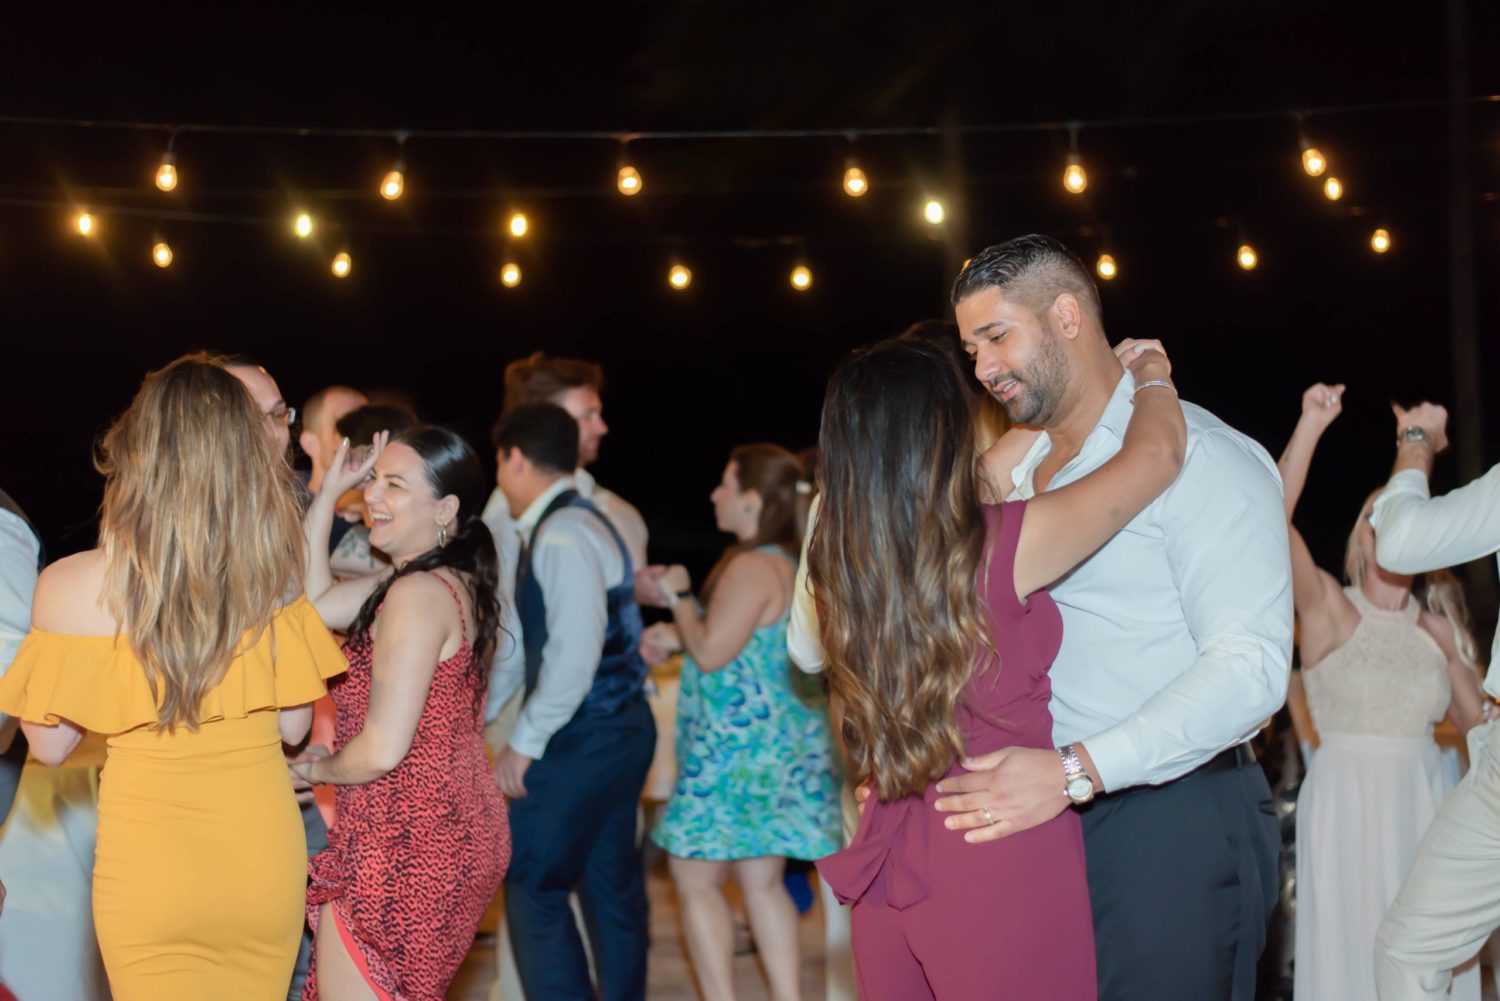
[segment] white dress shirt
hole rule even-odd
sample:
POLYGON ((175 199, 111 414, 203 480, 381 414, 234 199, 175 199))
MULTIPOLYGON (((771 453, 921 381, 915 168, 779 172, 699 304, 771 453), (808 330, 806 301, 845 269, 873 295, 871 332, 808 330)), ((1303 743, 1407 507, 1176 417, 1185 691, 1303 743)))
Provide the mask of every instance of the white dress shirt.
MULTIPOLYGON (((29 630, 33 595, 38 573, 39 543, 25 520, 4 509, 0 509, 0 677, 7 671, 22 641, 29 630)), ((10 745, 15 730, 10 717, 0 714, 0 752, 10 745)))
MULTIPOLYGON (((1253 734, 1284 702, 1289 675, 1293 629, 1289 544, 1279 476, 1274 462, 1261 446, 1196 405, 1183 403, 1187 427, 1187 457, 1176 481, 1101 549, 1048 589, 1063 613, 1063 640, 1051 674, 1055 742, 1084 742, 1108 791, 1171 781, 1253 734)), ((1132 411, 1133 377, 1126 372, 1078 455, 1052 476, 1047 489, 1064 486, 1093 471, 1119 451, 1132 411)), ((1014 500, 1033 497, 1035 470, 1052 446, 1044 432, 1013 471, 1014 500)))
MULTIPOLYGON (((1481 477, 1440 497, 1430 497, 1428 479, 1420 470, 1408 469, 1395 473, 1374 503, 1371 519, 1377 538, 1377 560, 1380 566, 1398 574, 1416 574, 1454 566, 1500 552, 1500 465, 1496 465, 1481 477)), ((1500 631, 1497 631, 1484 688, 1491 697, 1500 698, 1500 631)))
MULTIPOLYGON (((564 508, 554 513, 543 525, 530 552, 531 570, 544 595, 548 636, 542 650, 542 665, 536 689, 523 706, 509 745, 532 760, 541 758, 551 736, 571 719, 591 688, 600 660, 608 623, 607 590, 626 582, 621 551, 611 533, 592 513, 576 508, 564 508)), ((503 707, 525 680, 524 649, 496 660, 490 695, 491 706, 503 707)), ((520 541, 529 538, 550 502, 565 490, 575 488, 575 476, 563 476, 547 488, 513 524, 520 541)))
POLYGON ((789 656, 795 665, 809 673, 819 673, 824 667, 826 654, 821 642, 816 604, 810 587, 808 549, 813 530, 820 509, 821 495, 814 497, 809 507, 806 521, 807 529, 803 539, 801 555, 796 572, 787 639, 789 656))

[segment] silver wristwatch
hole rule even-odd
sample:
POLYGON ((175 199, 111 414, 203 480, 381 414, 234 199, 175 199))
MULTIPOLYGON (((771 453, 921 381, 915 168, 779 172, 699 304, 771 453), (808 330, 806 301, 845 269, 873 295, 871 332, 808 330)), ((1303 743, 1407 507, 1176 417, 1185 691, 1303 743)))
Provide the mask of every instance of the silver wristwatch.
POLYGON ((1094 798, 1095 792, 1094 783, 1083 767, 1074 746, 1070 744, 1057 749, 1063 764, 1065 775, 1065 783, 1064 792, 1075 805, 1087 804, 1094 798))
POLYGON ((1412 425, 1401 429, 1398 434, 1397 441, 1398 447, 1403 444, 1428 441, 1430 437, 1427 431, 1420 426, 1412 425))

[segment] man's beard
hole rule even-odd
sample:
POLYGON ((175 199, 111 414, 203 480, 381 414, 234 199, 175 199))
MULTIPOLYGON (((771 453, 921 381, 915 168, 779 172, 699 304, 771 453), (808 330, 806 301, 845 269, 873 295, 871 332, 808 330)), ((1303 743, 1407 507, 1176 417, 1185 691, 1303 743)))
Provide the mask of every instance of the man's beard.
POLYGON ((1009 401, 1003 400, 990 389, 991 396, 1002 406, 1011 424, 1031 426, 1048 426, 1053 418, 1058 403, 1070 374, 1068 360, 1050 324, 1044 320, 1044 334, 1039 343, 1038 350, 1026 369, 1010 373, 1003 381, 1015 381, 1019 388, 1009 401))

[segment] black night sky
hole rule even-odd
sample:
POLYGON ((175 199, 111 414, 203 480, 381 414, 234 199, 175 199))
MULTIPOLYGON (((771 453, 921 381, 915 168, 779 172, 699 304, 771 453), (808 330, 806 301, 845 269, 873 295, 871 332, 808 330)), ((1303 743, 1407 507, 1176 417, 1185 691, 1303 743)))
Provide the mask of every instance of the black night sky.
MULTIPOLYGON (((1450 399, 1446 111, 1433 106, 1308 117, 1306 128, 1348 188, 1336 206, 1300 170, 1292 117, 1082 130, 1078 139, 1091 184, 1080 198, 1061 190, 1066 132, 959 133, 915 138, 643 140, 630 147, 647 189, 628 201, 613 189, 619 146, 610 140, 410 140, 406 198, 385 204, 374 193, 397 148, 391 138, 179 135, 181 186, 168 196, 150 186, 165 134, 0 123, 0 336, 5 340, 0 481, 34 516, 54 556, 91 546, 100 484, 89 463, 91 443, 150 369, 195 346, 248 352, 264 361, 294 405, 328 382, 406 390, 426 417, 465 431, 486 455, 505 362, 537 349, 602 361, 611 427, 596 474, 639 506, 653 531, 652 556, 703 565, 721 546, 706 499, 731 445, 752 440, 811 445, 826 375, 844 351, 946 310, 953 265, 988 243, 1031 230, 1055 234, 1091 261, 1107 240, 1122 272, 1103 292, 1109 332, 1167 341, 1183 391, 1279 453, 1310 381, 1347 381, 1346 413, 1326 438, 1299 518, 1323 566, 1339 567, 1343 534, 1392 458, 1389 400, 1450 399), (497 282, 508 209, 524 208, 533 232, 517 250, 526 279, 513 291, 497 282), (872 193, 856 202, 840 193, 839 177, 850 154, 870 172, 872 193), (919 220, 924 193, 944 196, 954 220, 936 236, 919 220), (67 229, 72 204, 95 209, 100 232, 87 242, 67 229), (158 225, 177 253, 171 270, 153 268, 147 252, 158 225), (1240 227, 1260 251, 1261 267, 1247 275, 1233 263, 1240 227), (305 205, 322 223, 315 240, 298 243, 287 223, 305 205), (693 287, 676 294, 664 280, 674 258, 693 267, 693 287), (801 257, 815 270, 813 289, 794 293, 786 276, 801 257), (1366 242, 1376 224, 1391 229, 1395 249, 1377 257, 1366 242), (335 281, 327 260, 347 245, 355 273, 335 281)), ((1110 2, 883 4, 491 5, 484 16, 410 3, 380 14, 337 3, 10 5, 0 34, 0 114, 181 123, 434 129, 641 130, 865 128, 1123 119, 1442 100, 1448 83, 1443 4, 1110 2)), ((1470 158, 1483 371, 1491 362, 1500 310, 1490 277, 1500 263, 1500 106, 1473 104, 1470 158)), ((1469 94, 1500 93, 1500 16, 1493 4, 1468 5, 1469 94)), ((1483 459, 1500 459, 1500 406, 1487 405, 1483 459)))

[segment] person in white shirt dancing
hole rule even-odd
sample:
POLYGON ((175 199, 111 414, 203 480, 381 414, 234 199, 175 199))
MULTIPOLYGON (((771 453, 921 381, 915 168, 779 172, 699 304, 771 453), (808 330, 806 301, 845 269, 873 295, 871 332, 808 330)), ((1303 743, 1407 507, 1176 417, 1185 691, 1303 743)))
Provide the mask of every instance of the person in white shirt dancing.
MULTIPOLYGON (((1374 957, 1377 991, 1381 1001, 1447 998, 1453 970, 1471 960, 1500 922, 1500 733, 1494 724, 1495 703, 1485 703, 1484 724, 1469 732, 1470 770, 1429 826, 1408 876, 1377 932, 1374 957)), ((1447 446, 1447 411, 1441 406, 1425 403, 1408 410, 1396 406, 1397 455, 1391 479, 1374 504, 1371 519, 1375 532, 1378 565, 1396 573, 1415 574, 1468 562, 1500 551, 1500 464, 1469 484, 1438 497, 1430 497, 1428 481, 1435 456, 1447 446)), ((1492 698, 1500 696, 1500 644, 1496 643, 1483 689, 1492 698)))

